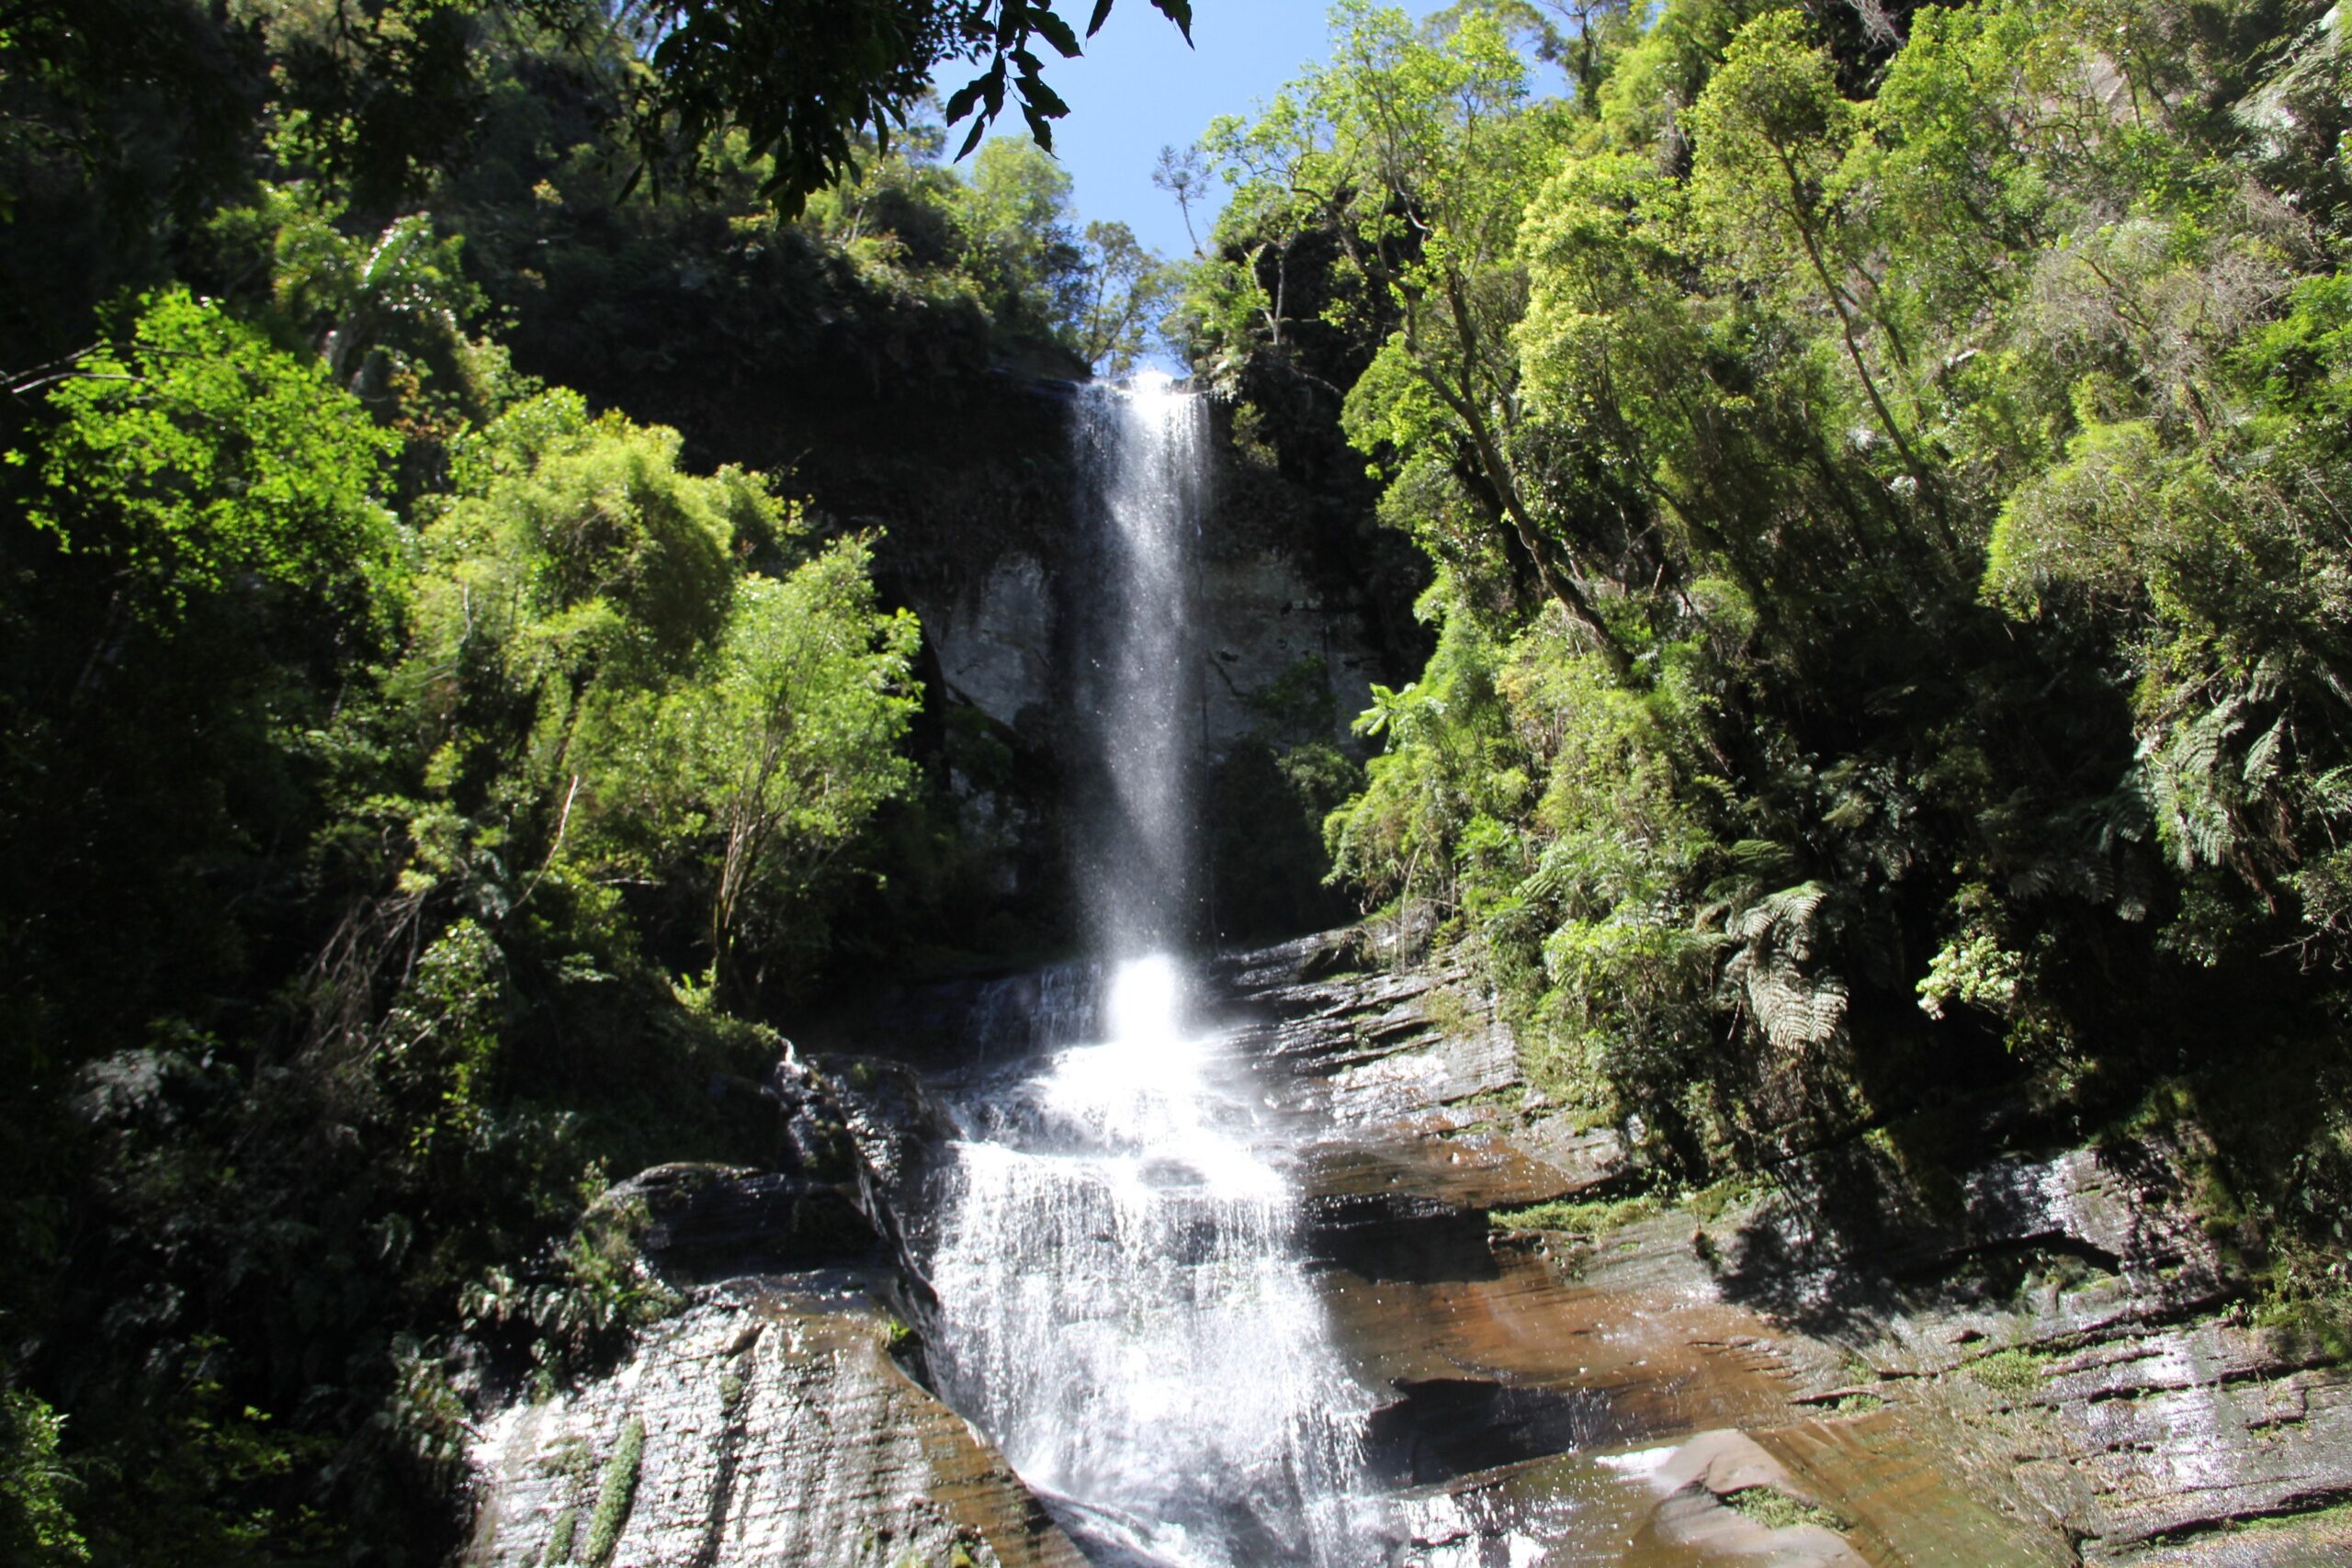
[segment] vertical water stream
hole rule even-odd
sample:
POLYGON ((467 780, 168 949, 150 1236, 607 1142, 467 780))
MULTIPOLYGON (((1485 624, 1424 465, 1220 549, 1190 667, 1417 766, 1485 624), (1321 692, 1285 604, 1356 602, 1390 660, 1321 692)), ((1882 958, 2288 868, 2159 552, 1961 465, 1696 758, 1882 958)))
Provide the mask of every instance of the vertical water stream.
POLYGON ((1373 1402, 1329 1347, 1323 1307, 1298 1254, 1299 1200, 1280 1131, 1265 1122, 1261 1091, 1221 1037, 1190 1019, 1183 947, 1199 925, 1193 779, 1200 757, 1192 553, 1204 496, 1203 411, 1195 399, 1155 380, 1083 395, 1074 435, 1100 535, 1096 610, 1075 691, 1100 775, 1076 824, 1073 857, 1098 955, 1094 1005, 1070 1009, 1069 1035, 970 1093, 943 1180, 938 1246, 930 1266, 940 1314, 933 1362, 943 1390, 1097 1549, 1131 1561, 1224 1568, 1278 1562, 1334 1565, 1364 1561, 1354 1508, 1361 1429, 1373 1402))

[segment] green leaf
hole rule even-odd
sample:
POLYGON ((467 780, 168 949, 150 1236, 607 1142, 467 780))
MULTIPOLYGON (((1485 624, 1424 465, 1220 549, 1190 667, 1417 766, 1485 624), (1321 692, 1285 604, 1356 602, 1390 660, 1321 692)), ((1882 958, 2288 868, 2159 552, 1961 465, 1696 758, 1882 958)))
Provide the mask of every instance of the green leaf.
POLYGON ((952 124, 959 122, 971 112, 979 100, 988 80, 987 75, 983 74, 973 78, 952 95, 945 105, 944 115, 947 123, 952 124))
POLYGON ((1023 96, 1035 112, 1054 118, 1066 117, 1069 111, 1067 103, 1041 79, 1032 78, 1022 84, 1023 96))

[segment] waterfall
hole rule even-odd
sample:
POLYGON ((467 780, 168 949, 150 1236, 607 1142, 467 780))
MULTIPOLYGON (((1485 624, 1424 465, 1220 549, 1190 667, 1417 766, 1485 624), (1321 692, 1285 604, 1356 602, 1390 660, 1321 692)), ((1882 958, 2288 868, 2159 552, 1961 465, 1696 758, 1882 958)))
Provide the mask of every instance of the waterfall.
POLYGON ((1164 377, 1149 376, 1127 389, 1091 389, 1080 398, 1074 427, 1083 513, 1101 524, 1091 539, 1093 603, 1080 643, 1074 696, 1085 743, 1071 853, 1080 898, 1102 955, 1125 958, 1182 947, 1198 929, 1193 776, 1199 751, 1199 660, 1193 609, 1192 561, 1206 486, 1204 412, 1200 399, 1177 391, 1164 377))
POLYGON ((994 1438, 1017 1471, 1105 1561, 1226 1567, 1277 1562, 1340 1565, 1366 1560, 1357 1482, 1363 1426, 1374 1402, 1331 1348, 1324 1306, 1300 1258, 1301 1201, 1283 1129, 1228 1040, 1197 1021, 1182 948, 1201 927, 1194 835, 1199 659, 1191 592, 1206 447, 1201 403, 1161 379, 1082 397, 1075 433, 1101 570, 1094 634, 1085 639, 1074 693, 1092 752, 1096 787, 1076 820, 1073 861, 1094 940, 1097 1006, 1057 1014, 1087 1028, 982 1082, 955 1109, 962 1129, 940 1178, 938 1241, 929 1267, 939 1306, 932 1363, 945 1396, 994 1438))

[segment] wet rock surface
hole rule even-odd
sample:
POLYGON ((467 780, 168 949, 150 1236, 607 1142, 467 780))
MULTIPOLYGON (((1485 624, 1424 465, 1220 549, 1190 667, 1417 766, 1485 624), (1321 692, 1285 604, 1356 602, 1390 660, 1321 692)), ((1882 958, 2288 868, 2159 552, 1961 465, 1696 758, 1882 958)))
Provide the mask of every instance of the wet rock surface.
POLYGON ((600 1514, 618 1516, 608 1561, 617 1564, 891 1564, 961 1562, 1071 1568, 1085 1562, 989 1444, 906 1374, 888 1353, 902 1330, 876 1299, 889 1282, 854 1272, 736 1277, 701 1292, 685 1313, 650 1329, 617 1371, 563 1396, 513 1405, 488 1422, 473 1461, 484 1497, 464 1562, 482 1568, 532 1568, 544 1562, 582 1561, 600 1514), (634 1464, 615 1460, 634 1446, 634 1464))
MULTIPOLYGON (((1366 1466, 1404 1512, 1393 1568, 1549 1564, 2202 1568, 2352 1562, 2352 1376, 2311 1348, 2243 1322, 2239 1281, 2189 1205, 2195 1150, 2170 1134, 2098 1149, 2004 1147, 1995 1132, 1930 1203, 1871 1190, 1868 1161, 1836 1149, 1793 1162, 1751 1191, 1703 1204, 1587 1204, 1549 1213, 1566 1229, 1497 1231, 1493 1211, 1628 1195, 1641 1181, 1614 1136, 1549 1114, 1518 1089, 1512 1042, 1461 964, 1395 973, 1361 932, 1220 959, 1210 975, 1227 1023, 1261 1066, 1268 1116, 1295 1120, 1310 1258, 1335 1338, 1360 1380, 1385 1396, 1364 1435, 1366 1466)), ((640 1469, 614 1563, 1130 1562, 1064 1498, 1051 1516, 984 1438, 916 1382, 927 1291, 904 1262, 925 1216, 902 1212, 954 1126, 930 1075, 887 1062, 839 1057, 797 1071, 797 1118, 824 1124, 792 1173, 664 1167, 627 1186, 649 1214, 646 1246, 667 1277, 695 1283, 684 1314, 650 1330, 615 1374, 545 1404, 518 1404, 487 1419, 475 1460, 483 1502, 469 1562, 539 1563, 567 1515, 584 1543, 616 1447, 641 1424, 640 1469), (806 1270, 826 1245, 860 1258, 855 1269, 806 1270), (829 1161, 839 1145, 858 1155, 846 1177, 829 1161)), ((924 1066, 962 1082, 1001 1067, 1007 1032, 989 1023, 962 1064, 929 1051, 924 1066)))
POLYGON ((1616 1140, 1512 1105, 1510 1041, 1460 964, 1380 974, 1378 951, 1359 936, 1313 940, 1227 961, 1223 979, 1260 1010, 1245 1027, 1294 1103, 1348 1130, 1307 1154, 1331 1313, 1368 1380, 1396 1393, 1372 1430, 1373 1461, 1413 1498, 1421 1521, 1407 1560, 1430 1563, 1770 1563, 2227 1565, 2352 1562, 2352 1375, 2229 1317, 2239 1285, 2188 1201, 2193 1150, 2157 1135, 2107 1148, 1990 1152, 1928 1208, 1870 1195, 1866 1162, 1835 1150, 1791 1164, 1770 1186, 1700 1215, 1679 1206, 1595 1234, 1469 1235, 1465 1215, 1624 1190, 1629 1174, 1616 1140))

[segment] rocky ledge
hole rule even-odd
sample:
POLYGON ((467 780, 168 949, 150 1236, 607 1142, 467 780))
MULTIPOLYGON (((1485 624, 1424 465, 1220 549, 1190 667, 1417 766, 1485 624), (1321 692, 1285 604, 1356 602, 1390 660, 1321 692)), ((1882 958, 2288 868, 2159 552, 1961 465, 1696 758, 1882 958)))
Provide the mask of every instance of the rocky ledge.
POLYGON ((1314 1151, 1312 1182, 1334 1318, 1369 1378, 1397 1395, 1374 1422, 1373 1457, 1419 1509, 1415 1562, 1437 1564, 1589 1562, 1598 1545, 1628 1564, 1718 1562, 1973 1567, 2088 1563, 2145 1568, 2278 1568, 2352 1561, 2352 1378, 2303 1344, 2244 1322, 2243 1287, 2190 1204, 2199 1150, 2193 1127, 2086 1149, 2007 1150, 1955 1174, 1933 1204, 1856 1201, 1872 1169, 1867 1150, 1829 1150, 1791 1164, 1748 1191, 1675 1202, 1611 1200, 1633 1179, 1608 1133, 1571 1127, 1519 1091, 1508 1039, 1464 966, 1390 974, 1358 933, 1229 959, 1227 982, 1252 1003, 1257 1049, 1300 1104, 1345 1132, 1314 1151), (1533 1206, 1544 1228, 1486 1235, 1493 1213, 1533 1206))
POLYGON ((1073 1568, 1084 1562, 989 1443, 910 1377, 892 1354, 907 1332, 883 1303, 895 1281, 850 1270, 774 1276, 738 1276, 700 1291, 685 1312, 650 1329, 617 1372, 542 1403, 517 1402, 487 1423, 472 1460, 484 1498, 464 1562, 479 1568, 527 1568, 567 1562, 655 1565, 809 1564, 1073 1568))
MULTIPOLYGON (((1519 1087, 1514 1043, 1460 964, 1393 972, 1362 932, 1221 959, 1211 975, 1238 1038, 1301 1134, 1313 1253, 1335 1331, 1365 1382, 1392 1394, 1366 1432, 1366 1460, 1411 1522, 1395 1568, 1587 1563, 1979 1568, 2273 1568, 2352 1561, 2352 1373, 2245 1320, 2242 1284, 2194 1212, 2194 1128, 2091 1148, 2007 1147, 1988 1123, 1976 1164, 1940 1183, 1933 1201, 1873 1201, 1871 1149, 1821 1150, 1745 1190, 1658 1201, 1605 1129, 1577 1128, 1519 1087)), ((471 1564, 1077 1564, 1086 1560, 984 1438, 921 1385, 924 1285, 905 1264, 891 1194, 913 1190, 946 1125, 920 1072, 886 1060, 838 1057, 816 1074, 788 1062, 776 1087, 806 1147, 786 1174, 666 1167, 627 1183, 615 1201, 642 1204, 650 1262, 681 1290, 682 1312, 645 1331, 616 1371, 538 1404, 517 1402, 486 1417, 472 1456, 480 1499, 471 1564)))

